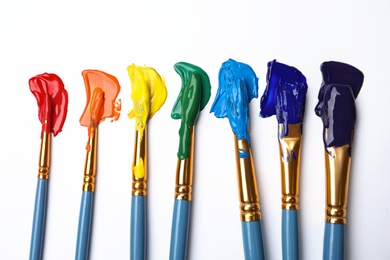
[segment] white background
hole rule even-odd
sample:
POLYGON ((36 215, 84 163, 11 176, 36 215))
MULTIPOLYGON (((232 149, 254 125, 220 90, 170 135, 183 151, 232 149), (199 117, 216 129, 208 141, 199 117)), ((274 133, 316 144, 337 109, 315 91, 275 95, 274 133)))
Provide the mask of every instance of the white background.
MULTIPOLYGON (((41 128, 36 101, 29 90, 28 79, 43 72, 55 73, 61 77, 69 94, 68 116, 62 132, 52 140, 52 155, 44 259, 74 259, 87 135, 87 129, 78 122, 85 105, 85 90, 81 73, 85 69, 99 69, 116 76, 121 84, 122 116, 116 123, 104 122, 99 127, 98 171, 91 250, 91 259, 129 259, 131 165, 133 154, 135 122, 125 116, 132 107, 130 99, 130 83, 126 68, 131 63, 153 67, 165 78, 169 95, 165 104, 149 123, 148 242, 148 259, 168 259, 178 141, 179 121, 170 119, 170 112, 181 87, 181 79, 172 68, 176 62, 184 61, 199 65, 209 74, 212 86, 211 100, 197 120, 193 199, 190 236, 189 259, 244 259, 239 218, 233 136, 227 119, 216 119, 209 111, 218 86, 218 72, 222 63, 230 58, 249 64, 259 77, 259 96, 265 90, 266 63, 273 59, 297 67, 307 78, 309 87, 305 112, 300 191, 300 222, 301 260, 321 259, 324 223, 324 206, 325 196, 322 121, 313 113, 322 79, 319 68, 323 61, 334 60, 349 63, 363 71, 366 80, 356 102, 358 115, 353 153, 349 196, 346 252, 348 259, 390 259, 389 182, 389 116, 387 112, 390 95, 389 76, 390 64, 390 1, 353 1, 347 3, 310 1, 84 1, 41 2, 0 0, 0 113, 1 117, 0 140, 0 259, 28 259, 37 175, 41 128)), ((260 97, 250 103, 252 145, 261 203, 264 242, 267 259, 281 259, 281 223, 279 161, 276 118, 263 119, 258 117, 260 97)))

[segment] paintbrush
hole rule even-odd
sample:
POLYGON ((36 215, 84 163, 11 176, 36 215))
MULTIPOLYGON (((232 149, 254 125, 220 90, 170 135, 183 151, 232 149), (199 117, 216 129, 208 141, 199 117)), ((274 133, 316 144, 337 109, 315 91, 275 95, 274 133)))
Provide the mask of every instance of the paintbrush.
POLYGON ((145 67, 140 67, 133 64, 127 67, 129 77, 131 81, 133 108, 128 115, 129 118, 135 118, 136 122, 134 157, 132 167, 132 190, 131 213, 130 244, 130 259, 135 260, 142 260, 146 259, 147 246, 146 243, 146 217, 147 171, 148 143, 147 123, 164 104, 167 96, 167 91, 164 79, 153 68, 145 67))
POLYGON ((264 252, 261 225, 261 218, 259 198, 254 163, 252 157, 251 145, 249 131, 249 102, 258 96, 258 80, 253 69, 248 65, 230 59, 223 63, 219 73, 219 87, 213 104, 211 110, 217 118, 228 118, 234 135, 235 150, 237 170, 240 207, 240 217, 242 225, 242 234, 245 260, 264 259, 264 252))
POLYGON ((267 79, 267 85, 264 93, 261 99, 261 106, 260 117, 267 117, 276 115, 278 123, 278 134, 281 170, 282 204, 282 249, 283 259, 288 260, 299 260, 299 254, 298 214, 298 204, 300 165, 301 143, 304 112, 307 89, 306 79, 300 71, 293 67, 278 62, 274 60, 268 63, 267 79))
POLYGON ((322 118, 323 124, 323 138, 325 150, 326 192, 325 229, 324 233, 323 260, 339 260, 344 259, 344 249, 345 237, 344 232, 346 221, 348 192, 352 147, 356 114, 355 101, 363 84, 364 76, 362 72, 356 68, 348 64, 332 61, 322 63, 321 68, 323 80, 318 97, 319 101, 315 109, 316 115, 322 118))
POLYGON ((80 119, 80 124, 88 128, 88 139, 86 147, 86 157, 84 169, 84 176, 82 188, 82 195, 79 218, 75 260, 80 260, 89 259, 89 251, 92 225, 93 207, 95 187, 97 158, 98 130, 98 125, 107 118, 112 118, 113 121, 119 119, 120 102, 115 102, 120 90, 120 86, 118 80, 113 76, 104 72, 96 70, 84 70, 82 73, 86 90, 87 101, 86 106, 80 119))
POLYGON ((44 73, 31 78, 29 81, 29 86, 31 91, 37 100, 39 109, 38 116, 42 124, 40 153, 39 160, 38 179, 36 192, 32 232, 30 250, 30 260, 42 259, 44 239, 48 192, 48 183, 50 166, 51 148, 51 132, 55 136, 61 131, 67 115, 68 99, 68 94, 61 79, 56 74, 44 73))
POLYGON ((174 65, 175 71, 180 75, 182 83, 181 90, 172 110, 171 117, 174 119, 181 119, 181 123, 179 131, 180 141, 179 139, 178 159, 176 173, 175 199, 172 224, 170 250, 170 260, 181 260, 186 259, 187 254, 190 214, 190 207, 192 196, 193 163, 195 139, 195 125, 199 112, 204 109, 209 100, 211 93, 211 87, 209 78, 206 72, 198 66, 184 62, 179 62, 174 65))

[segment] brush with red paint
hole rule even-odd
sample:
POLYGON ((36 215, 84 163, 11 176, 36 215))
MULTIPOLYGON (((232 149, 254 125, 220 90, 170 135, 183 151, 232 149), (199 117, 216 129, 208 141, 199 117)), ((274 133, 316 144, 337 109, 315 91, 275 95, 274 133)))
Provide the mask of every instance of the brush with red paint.
POLYGON ((39 119, 42 124, 40 155, 39 160, 38 179, 35 202, 30 251, 30 259, 42 259, 47 202, 48 194, 48 185, 51 150, 51 132, 55 136, 61 131, 65 121, 67 113, 68 101, 68 94, 61 79, 56 74, 44 73, 31 78, 29 81, 29 86, 31 91, 37 100, 38 108, 38 113, 39 119))

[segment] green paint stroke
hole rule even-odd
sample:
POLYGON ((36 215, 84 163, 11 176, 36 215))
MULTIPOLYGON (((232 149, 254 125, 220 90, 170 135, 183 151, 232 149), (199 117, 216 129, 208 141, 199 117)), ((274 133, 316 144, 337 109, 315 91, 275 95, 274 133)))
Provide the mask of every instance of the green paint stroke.
POLYGON ((198 66, 184 62, 179 62, 174 65, 175 71, 180 75, 182 82, 181 90, 172 110, 171 117, 174 119, 182 119, 179 131, 180 140, 179 141, 179 149, 177 154, 179 159, 182 160, 189 157, 190 149, 190 127, 194 125, 199 113, 207 104, 211 95, 211 86, 209 78, 206 72, 198 66))

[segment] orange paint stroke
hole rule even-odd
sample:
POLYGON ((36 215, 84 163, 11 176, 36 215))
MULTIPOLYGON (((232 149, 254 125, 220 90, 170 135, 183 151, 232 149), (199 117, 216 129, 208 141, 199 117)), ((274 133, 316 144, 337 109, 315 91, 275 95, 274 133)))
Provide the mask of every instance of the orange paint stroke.
POLYGON ((112 122, 119 119, 121 106, 119 101, 115 102, 120 90, 120 86, 116 77, 99 70, 84 70, 82 73, 86 90, 87 101, 86 106, 80 119, 80 125, 88 127, 88 136, 93 138, 93 134, 98 125, 107 118, 113 118, 112 122))

